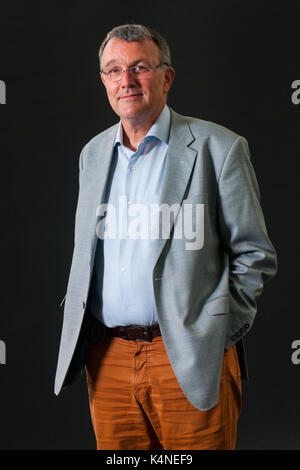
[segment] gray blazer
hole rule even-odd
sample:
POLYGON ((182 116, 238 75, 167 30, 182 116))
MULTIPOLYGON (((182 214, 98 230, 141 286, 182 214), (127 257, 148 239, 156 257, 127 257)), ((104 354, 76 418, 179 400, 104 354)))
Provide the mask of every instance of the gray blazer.
MULTIPOLYGON (((256 299, 261 293, 264 285, 277 271, 277 256, 268 236, 260 203, 259 189, 251 163, 246 139, 226 128, 211 122, 179 115, 171 109, 171 130, 160 203, 173 204, 179 203, 182 211, 185 204, 194 203, 204 204, 204 244, 200 250, 186 250, 186 239, 174 239, 174 223, 170 228, 170 238, 157 239, 153 271, 153 286, 160 328, 168 356, 178 381, 188 400, 198 409, 205 410, 217 405, 224 348, 228 349, 242 338, 252 327, 257 310, 256 299)), ((103 202, 117 128, 117 124, 92 138, 84 147, 79 158, 79 195, 75 218, 74 249, 64 306, 64 316, 55 383, 55 394, 59 394, 62 388, 73 382, 83 369, 92 321, 87 305, 90 289, 97 243, 96 227, 97 221, 96 213, 98 205, 103 202)))

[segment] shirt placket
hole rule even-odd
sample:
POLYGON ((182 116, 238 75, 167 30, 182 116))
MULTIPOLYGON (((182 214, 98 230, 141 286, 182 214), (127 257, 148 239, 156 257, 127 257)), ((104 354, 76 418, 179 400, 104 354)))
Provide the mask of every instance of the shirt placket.
POLYGON ((131 317, 130 316, 135 314, 134 308, 135 310, 134 294, 132 290, 132 276, 130 271, 132 264, 130 260, 133 255, 134 245, 134 240, 130 239, 128 233, 128 227, 130 220, 128 212, 129 210, 129 206, 135 202, 135 197, 137 189, 139 158, 143 150, 143 146, 140 145, 137 151, 133 153, 123 147, 121 150, 123 163, 126 163, 126 169, 124 173, 125 181, 125 197, 121 206, 122 213, 121 216, 122 220, 119 244, 120 248, 119 253, 119 266, 120 284, 121 296, 125 311, 125 315, 131 317))

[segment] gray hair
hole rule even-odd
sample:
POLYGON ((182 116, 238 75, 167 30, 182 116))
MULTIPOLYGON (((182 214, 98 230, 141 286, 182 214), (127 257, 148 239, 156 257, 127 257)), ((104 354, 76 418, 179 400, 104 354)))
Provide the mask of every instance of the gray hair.
POLYGON ((99 52, 100 70, 102 70, 101 60, 103 51, 109 40, 115 37, 124 41, 131 42, 140 42, 150 38, 155 42, 159 49, 160 57, 161 62, 167 65, 171 65, 171 56, 170 49, 164 37, 156 31, 150 28, 143 25, 137 24, 126 24, 124 25, 116 26, 109 32, 103 41, 100 46, 99 52))

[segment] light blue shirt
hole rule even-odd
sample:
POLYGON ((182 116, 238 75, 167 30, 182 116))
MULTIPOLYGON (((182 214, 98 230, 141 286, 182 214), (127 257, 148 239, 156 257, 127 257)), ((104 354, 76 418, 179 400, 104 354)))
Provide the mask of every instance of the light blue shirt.
POLYGON ((150 214, 150 204, 158 204, 161 190, 168 146, 170 127, 170 111, 166 104, 157 119, 139 145, 135 152, 123 145, 123 135, 122 126, 120 121, 115 143, 113 162, 107 187, 106 200, 112 219, 107 215, 103 219, 103 226, 109 236, 99 238, 95 261, 97 277, 96 288, 98 292, 98 303, 94 303, 92 310, 95 316, 108 327, 131 325, 149 325, 157 321, 157 314, 152 280, 154 239, 151 235, 152 225, 150 214), (143 210, 132 213, 133 207, 138 208, 137 204, 143 204, 143 210), (111 225, 113 219, 118 222, 111 225), (138 220, 142 221, 142 225, 138 225, 138 220), (146 219, 149 225, 144 225, 146 219), (145 219, 145 210, 148 215, 145 219), (138 219, 139 215, 144 217, 138 219), (125 222, 127 216, 127 227, 125 222))

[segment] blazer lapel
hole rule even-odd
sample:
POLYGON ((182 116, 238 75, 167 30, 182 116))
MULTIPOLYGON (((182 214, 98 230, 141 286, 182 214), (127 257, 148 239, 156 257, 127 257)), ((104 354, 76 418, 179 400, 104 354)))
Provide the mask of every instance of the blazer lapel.
POLYGON ((103 143, 98 147, 97 152, 97 158, 98 170, 95 174, 96 183, 98 188, 97 199, 98 203, 100 204, 104 202, 105 192, 109 176, 109 171, 113 156, 114 144, 118 127, 118 124, 117 124, 111 128, 107 134, 105 139, 103 143))
MULTIPOLYGON (((191 144, 195 139, 185 119, 170 108, 171 114, 171 125, 168 149, 167 153, 166 164, 163 180, 159 204, 167 204, 169 208, 173 204, 180 204, 184 198, 185 194, 192 171, 195 159, 198 151, 190 147, 191 144)), ((158 238, 155 244, 154 267, 168 238, 158 238)), ((174 224, 178 211, 174 215, 174 217, 170 224, 170 233, 174 224)))
POLYGON ((90 226, 91 228, 91 255, 93 259, 95 253, 97 242, 96 226, 99 218, 96 214, 100 204, 104 203, 105 193, 109 175, 110 167, 113 156, 114 145, 118 124, 115 124, 99 142, 95 141, 95 148, 89 151, 95 152, 94 164, 89 167, 89 174, 85 183, 85 189, 87 197, 93 202, 91 212, 92 222, 90 226))

